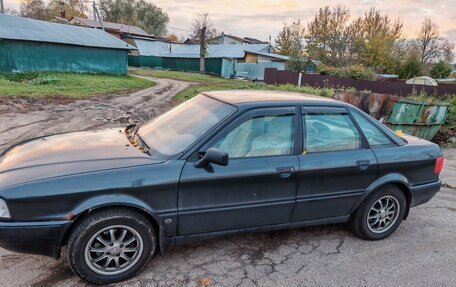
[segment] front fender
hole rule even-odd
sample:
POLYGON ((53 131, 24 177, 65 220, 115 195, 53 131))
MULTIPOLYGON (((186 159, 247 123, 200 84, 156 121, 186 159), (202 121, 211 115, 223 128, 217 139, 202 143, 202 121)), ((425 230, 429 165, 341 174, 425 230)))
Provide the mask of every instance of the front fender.
POLYGON ((72 225, 83 215, 102 208, 111 207, 128 207, 142 212, 148 215, 149 219, 154 221, 158 228, 158 239, 160 250, 163 253, 165 246, 165 238, 163 220, 153 208, 143 201, 131 196, 122 194, 111 194, 107 195, 100 195, 86 200, 77 205, 73 210, 66 215, 66 219, 74 221, 72 225))
POLYGON ((410 184, 408 180, 404 175, 397 173, 392 173, 383 176, 377 179, 368 186, 365 193, 358 199, 351 209, 350 213, 353 213, 362 203, 369 196, 379 188, 385 185, 390 184, 394 184, 398 186, 405 194, 407 202, 407 209, 405 214, 404 219, 407 217, 410 206, 410 204, 412 201, 413 194, 410 188, 410 184))

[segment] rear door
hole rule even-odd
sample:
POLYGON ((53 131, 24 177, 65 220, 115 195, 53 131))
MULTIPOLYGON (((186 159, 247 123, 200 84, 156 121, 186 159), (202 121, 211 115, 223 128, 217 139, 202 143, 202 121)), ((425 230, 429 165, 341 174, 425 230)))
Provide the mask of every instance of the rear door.
POLYGON ((275 224, 289 223, 294 206, 297 187, 297 181, 295 174, 299 167, 298 158, 296 154, 296 143, 299 138, 296 132, 298 120, 295 107, 288 108, 277 108, 257 109, 246 112, 224 129, 203 147, 197 155, 186 163, 183 169, 179 188, 178 209, 178 231, 179 235, 231 230, 275 224), (229 162, 228 166, 211 165, 206 168, 195 168, 194 163, 210 146, 229 152, 229 162))
POLYGON ((342 216, 347 215, 355 202, 365 191, 369 185, 377 178, 377 161, 373 152, 368 148, 363 136, 345 108, 311 107, 302 109, 303 139, 303 149, 299 158, 300 169, 298 175, 299 184, 297 194, 297 203, 293 214, 292 221, 299 221, 342 216))

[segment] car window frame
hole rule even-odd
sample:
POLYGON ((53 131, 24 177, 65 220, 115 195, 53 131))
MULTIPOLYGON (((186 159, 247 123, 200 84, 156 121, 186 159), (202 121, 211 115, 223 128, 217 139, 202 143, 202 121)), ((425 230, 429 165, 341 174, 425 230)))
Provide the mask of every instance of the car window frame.
POLYGON ((307 154, 312 154, 333 152, 337 152, 352 151, 369 149, 370 148, 366 138, 360 127, 352 115, 349 110, 343 107, 333 107, 311 106, 313 107, 302 106, 301 109, 301 116, 300 116, 302 135, 301 139, 302 145, 300 154, 304 155, 307 154), (359 134, 361 142, 361 147, 354 149, 329 150, 325 151, 316 151, 308 152, 306 148, 306 142, 307 134, 305 114, 325 114, 325 113, 329 114, 346 114, 359 134))
POLYGON ((393 137, 390 133, 395 133, 391 131, 387 132, 386 133, 387 127, 384 126, 384 125, 377 121, 371 121, 366 113, 352 109, 348 109, 348 111, 352 119, 356 124, 359 130, 360 130, 364 137, 367 145, 369 149, 378 148, 383 148, 396 147, 404 144, 397 139, 393 137), (368 141, 363 131, 356 120, 352 114, 356 113, 361 117, 365 119, 381 132, 386 138, 390 140, 391 144, 386 145, 377 145, 371 146, 368 141))
POLYGON ((283 157, 294 156, 300 153, 298 149, 301 146, 300 141, 300 137, 302 137, 302 131, 300 131, 299 117, 297 115, 298 107, 289 105, 291 106, 266 107, 254 108, 247 110, 240 114, 211 137, 187 160, 192 161, 197 161, 207 150, 241 124, 255 117, 261 116, 284 115, 292 115, 293 143, 292 153, 287 155, 272 155, 258 156, 229 158, 235 160, 274 157, 283 157))

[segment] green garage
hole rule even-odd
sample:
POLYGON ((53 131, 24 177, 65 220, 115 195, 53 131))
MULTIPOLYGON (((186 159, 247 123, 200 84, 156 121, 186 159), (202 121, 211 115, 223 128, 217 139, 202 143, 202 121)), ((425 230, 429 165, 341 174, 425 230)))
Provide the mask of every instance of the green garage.
POLYGON ((102 30, 36 20, 2 14, 0 14, 0 73, 7 73, 37 71, 47 71, 93 73, 122 74, 128 74, 128 51, 136 48, 102 30))

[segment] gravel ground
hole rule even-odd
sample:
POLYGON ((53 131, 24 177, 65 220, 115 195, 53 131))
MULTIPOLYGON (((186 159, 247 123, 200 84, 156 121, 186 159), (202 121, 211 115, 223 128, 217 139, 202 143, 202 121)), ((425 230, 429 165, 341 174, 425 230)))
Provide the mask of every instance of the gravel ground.
MULTIPOLYGON (((384 240, 375 242, 364 241, 354 236, 345 225, 322 226, 256 234, 241 235, 195 243, 170 249, 164 256, 158 255, 152 260, 143 272, 133 279, 113 286, 456 286, 456 149, 444 150, 447 161, 442 177, 446 187, 430 202, 411 210, 409 217, 392 236, 384 240)), ((169 105, 174 94, 188 86, 188 83, 162 79, 152 79, 158 83, 155 87, 124 97, 104 97, 98 99, 47 105, 46 110, 36 103, 18 102, 0 106, 0 151, 16 141, 53 132, 125 125, 129 122, 151 118, 164 111, 169 105)), ((59 261, 45 257, 17 254, 0 249, 0 286, 86 286, 83 282, 73 275, 66 261, 65 252, 59 261)))

